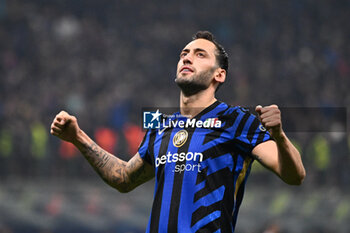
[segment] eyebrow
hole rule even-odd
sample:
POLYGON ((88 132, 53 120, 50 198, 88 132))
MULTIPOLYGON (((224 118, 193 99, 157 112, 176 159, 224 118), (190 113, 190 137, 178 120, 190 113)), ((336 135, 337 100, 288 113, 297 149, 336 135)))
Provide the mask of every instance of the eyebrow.
MULTIPOLYGON (((194 50, 195 54, 197 52, 204 52, 208 54, 209 53, 205 50, 200 48, 195 48, 194 50)), ((190 52, 190 49, 183 49, 181 52, 181 53, 184 52, 190 52)))

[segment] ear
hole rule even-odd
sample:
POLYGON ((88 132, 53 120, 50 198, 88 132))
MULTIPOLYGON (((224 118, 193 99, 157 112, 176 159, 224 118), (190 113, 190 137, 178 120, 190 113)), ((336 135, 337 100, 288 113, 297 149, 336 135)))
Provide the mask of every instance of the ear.
POLYGON ((214 78, 216 82, 217 81, 219 83, 223 83, 225 81, 226 77, 226 70, 221 68, 217 68, 219 69, 216 69, 214 78))

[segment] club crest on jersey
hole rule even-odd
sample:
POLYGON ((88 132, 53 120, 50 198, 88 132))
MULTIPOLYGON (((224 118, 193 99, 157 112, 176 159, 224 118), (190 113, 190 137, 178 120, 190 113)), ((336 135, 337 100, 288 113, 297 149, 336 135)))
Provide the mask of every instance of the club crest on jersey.
POLYGON ((181 147, 187 140, 188 136, 188 132, 185 130, 181 130, 177 132, 174 136, 173 141, 173 145, 176 147, 181 147))
POLYGON ((267 131, 266 130, 266 129, 263 125, 259 125, 259 129, 263 132, 267 131))

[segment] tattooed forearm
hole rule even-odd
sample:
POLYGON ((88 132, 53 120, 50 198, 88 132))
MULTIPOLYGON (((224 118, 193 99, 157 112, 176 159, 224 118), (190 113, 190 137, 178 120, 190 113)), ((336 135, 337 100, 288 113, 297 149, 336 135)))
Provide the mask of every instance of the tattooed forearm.
POLYGON ((125 165, 123 164, 121 164, 121 166, 116 168, 114 171, 114 174, 112 176, 112 182, 116 184, 122 183, 126 181, 127 179, 125 169, 125 165))
POLYGON ((144 162, 138 154, 132 158, 126 165, 126 169, 128 173, 128 182, 131 184, 130 187, 132 189, 154 177, 154 172, 152 166, 144 162))
POLYGON ((111 155, 110 155, 105 151, 99 147, 96 143, 91 143, 93 144, 85 144, 85 149, 87 150, 82 151, 82 152, 86 158, 94 167, 101 168, 105 167, 108 162, 109 162, 110 158, 111 155))
POLYGON ((125 189, 126 184, 126 175, 125 168, 126 162, 121 160, 109 153, 104 150, 100 147, 94 142, 90 143, 83 143, 81 147, 79 147, 80 151, 92 166, 94 169, 101 177, 105 182, 121 191, 121 189, 125 189))
MULTIPOLYGON (((135 170, 135 171, 131 173, 129 177, 131 183, 132 182, 137 182, 137 180, 142 179, 142 178, 145 174, 145 168, 146 167, 142 166, 140 168, 135 170)), ((140 158, 138 158, 133 161, 130 161, 129 165, 128 163, 128 168, 133 169, 138 166, 138 164, 142 163, 142 159, 140 158)))
POLYGON ((92 140, 82 131, 81 131, 77 138, 74 142, 74 144, 80 151, 88 161, 94 169, 106 183, 117 189, 118 191, 123 192, 127 192, 133 189, 139 185, 149 180, 154 176, 154 171, 152 166, 146 162, 143 161, 138 153, 131 159, 127 162, 126 162, 111 154, 106 151, 99 146, 92 140))

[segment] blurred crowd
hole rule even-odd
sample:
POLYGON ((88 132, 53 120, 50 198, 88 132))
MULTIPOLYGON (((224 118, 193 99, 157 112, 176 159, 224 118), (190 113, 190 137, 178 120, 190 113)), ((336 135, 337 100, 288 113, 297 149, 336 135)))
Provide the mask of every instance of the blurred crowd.
POLYGON ((41 0, 27 1, 0 1, 0 156, 1 176, 46 176, 69 175, 81 165, 80 157, 75 149, 49 135, 50 122, 60 110, 65 110, 77 117, 82 128, 109 151, 127 159, 135 152, 142 138, 141 109, 146 106, 175 107, 178 103, 178 89, 173 81, 179 52, 197 30, 211 30, 226 49, 230 56, 230 68, 227 81, 218 94, 221 99, 233 105, 251 106, 275 103, 283 107, 341 107, 345 109, 342 124, 335 124, 327 128, 326 132, 314 130, 305 134, 296 134, 293 138, 303 153, 309 174, 319 177, 319 172, 325 175, 318 183, 331 182, 350 183, 340 166, 347 167, 349 163, 349 145, 346 124, 346 108, 350 102, 349 88, 350 84, 350 28, 345 26, 349 20, 349 1, 306 1, 296 0, 277 4, 272 1, 226 2, 222 4, 211 1, 194 1, 190 4, 174 1, 160 1, 156 4, 132 3, 126 0, 116 1, 75 1, 41 0))
MULTIPOLYGON (((155 4, 133 3, 126 1, 46 1, 42 0, 29 1, 0 1, 0 144, 1 176, 53 176, 69 174, 81 163, 77 151, 69 145, 61 142, 49 135, 50 122, 62 108, 77 117, 82 128, 109 151, 127 159, 136 151, 143 134, 141 127, 141 108, 147 106, 175 107, 178 103, 178 89, 173 81, 179 52, 195 31, 205 28, 213 32, 230 54, 230 68, 227 82, 219 92, 220 99, 234 105, 249 106, 274 103, 287 107, 344 107, 346 120, 346 108, 350 102, 349 88, 350 84, 350 28, 345 26, 349 20, 349 1, 334 2, 323 0, 316 4, 312 1, 291 1, 277 4, 270 1, 251 1, 244 3, 229 3, 221 4, 211 1, 195 1, 190 4, 172 1, 159 2, 155 4)), ((303 152, 307 168, 319 177, 317 172, 326 173, 320 182, 349 182, 339 166, 349 166, 349 147, 346 122, 327 128, 328 132, 313 131, 293 138, 303 152)))
MULTIPOLYGON (((330 122, 326 130, 295 130, 289 135, 302 153, 308 175, 307 180, 314 186, 330 186, 345 190, 350 184, 348 168, 350 164, 349 150, 350 146, 349 127, 347 123, 347 108, 350 104, 350 29, 347 25, 350 20, 350 2, 345 0, 333 1, 329 0, 257 1, 216 1, 206 0, 184 1, 157 1, 150 3, 145 1, 43 0, 0 0, 0 179, 49 177, 78 178, 95 175, 92 170, 71 144, 65 143, 48 134, 51 121, 60 110, 64 110, 76 116, 81 127, 104 148, 126 160, 135 153, 144 133, 142 129, 142 107, 177 107, 179 91, 174 82, 179 52, 197 30, 210 30, 224 46, 230 57, 230 66, 227 80, 218 93, 220 99, 231 104, 251 107, 259 104, 266 105, 275 103, 282 107, 317 108, 338 108, 343 109, 340 122, 330 122)), ((257 174, 255 182, 264 181, 267 186, 276 177, 265 175, 265 170, 257 166, 252 172, 257 174)), ((310 122, 317 121, 318 115, 314 115, 310 122)))

